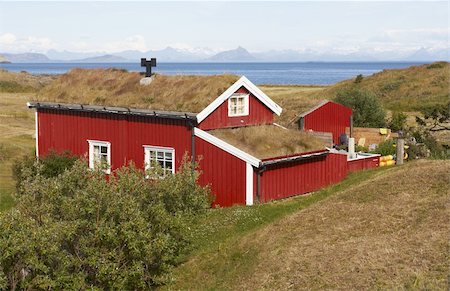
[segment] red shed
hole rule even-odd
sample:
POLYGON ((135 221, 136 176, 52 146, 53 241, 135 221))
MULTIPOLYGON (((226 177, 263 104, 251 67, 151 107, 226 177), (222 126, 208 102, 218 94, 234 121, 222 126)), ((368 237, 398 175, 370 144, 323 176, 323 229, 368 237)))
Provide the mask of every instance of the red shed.
POLYGON ((351 128, 352 120, 352 109, 340 104, 326 100, 325 100, 316 106, 308 111, 301 114, 298 122, 301 130, 310 130, 320 132, 325 132, 332 133, 332 136, 334 144, 339 144, 339 136, 346 133, 346 128, 351 128))
MULTIPOLYGON (((348 169, 346 156, 331 153, 322 146, 321 150, 313 152, 297 151, 297 145, 288 145, 289 153, 278 154, 283 145, 277 145, 278 138, 274 138, 275 131, 282 131, 280 136, 307 135, 296 130, 290 130, 273 125, 273 114, 281 114, 282 109, 257 87, 243 76, 198 113, 196 113, 88 105, 45 102, 29 102, 28 107, 36 109, 36 144, 38 157, 53 151, 68 151, 88 158, 90 167, 94 168, 101 164, 107 174, 133 160, 138 167, 148 168, 155 162, 159 163, 166 175, 177 172, 184 154, 198 160, 202 173, 199 180, 200 185, 210 185, 215 200, 213 205, 228 206, 239 204, 251 205, 257 200, 264 202, 310 192, 341 180, 347 175, 348 169), (248 144, 234 145, 216 135, 215 130, 225 131, 238 129, 247 132, 259 131, 264 127, 270 127, 264 139, 274 142, 271 146, 274 154, 259 156, 253 154, 254 145, 248 144)), ((349 110, 338 104, 330 102, 304 115, 305 125, 309 126, 316 113, 344 112, 349 120, 349 110)), ((332 130, 340 134, 340 125, 325 125, 319 130, 332 130)), ((339 116, 339 122, 344 122, 345 117, 339 116)), ((188 88, 196 88, 194 83, 188 88)), ((335 122, 331 117, 328 122, 335 122)))

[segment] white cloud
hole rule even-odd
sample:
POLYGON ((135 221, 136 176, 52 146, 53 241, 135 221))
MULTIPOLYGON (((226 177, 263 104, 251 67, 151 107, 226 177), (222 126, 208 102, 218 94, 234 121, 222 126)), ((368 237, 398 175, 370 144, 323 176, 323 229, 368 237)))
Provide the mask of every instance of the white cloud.
POLYGON ((103 44, 104 45, 100 44, 96 50, 100 50, 108 52, 116 52, 126 50, 133 50, 146 51, 147 49, 147 45, 144 36, 140 35, 134 35, 123 39, 125 40, 111 42, 103 44))
POLYGON ((3 45, 9 45, 13 44, 16 40, 16 36, 14 34, 10 33, 6 33, 2 35, 0 35, 0 44, 3 45))
POLYGON ((57 47, 57 44, 50 39, 46 37, 38 37, 30 36, 23 38, 19 38, 15 35, 11 33, 7 33, 0 35, 0 50, 4 52, 44 52, 50 49, 57 47))
POLYGON ((422 47, 427 47, 436 49, 448 47, 450 32, 450 28, 418 28, 414 29, 389 29, 384 31, 379 35, 369 39, 368 42, 378 45, 381 45, 397 49, 404 49, 422 47))

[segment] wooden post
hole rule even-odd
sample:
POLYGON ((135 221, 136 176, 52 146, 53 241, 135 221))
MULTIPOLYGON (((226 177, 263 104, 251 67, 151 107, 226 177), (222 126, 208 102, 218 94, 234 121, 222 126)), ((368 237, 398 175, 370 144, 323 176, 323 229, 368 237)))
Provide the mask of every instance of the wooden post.
POLYGON ((354 137, 353 134, 353 115, 351 115, 350 118, 350 137, 354 137))
POLYGON ((396 152, 396 163, 397 165, 401 165, 403 164, 404 150, 404 140, 403 138, 399 138, 397 139, 396 152))

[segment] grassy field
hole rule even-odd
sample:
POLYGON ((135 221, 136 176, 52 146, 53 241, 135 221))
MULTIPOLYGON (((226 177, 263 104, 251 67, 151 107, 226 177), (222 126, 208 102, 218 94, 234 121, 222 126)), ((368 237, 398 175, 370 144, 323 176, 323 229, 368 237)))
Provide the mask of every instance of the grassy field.
POLYGON ((213 211, 194 233, 194 249, 183 264, 175 270, 173 283, 163 289, 176 290, 195 290, 222 289, 229 290, 332 289, 424 289, 445 290, 448 286, 449 248, 448 235, 450 165, 449 161, 416 161, 400 167, 384 168, 353 174, 342 183, 305 197, 298 197, 251 208, 238 207, 213 211))
POLYGON ((10 208, 14 203, 12 194, 14 190, 14 182, 12 178, 11 166, 14 160, 25 154, 32 153, 35 147, 34 130, 34 110, 29 110, 26 106, 26 102, 31 99, 34 93, 0 93, 0 212, 10 208))
POLYGON ((329 87, 319 94, 327 98, 333 98, 339 90, 351 88, 359 88, 373 92, 380 100, 386 109, 406 112, 417 111, 424 107, 436 104, 445 104, 450 102, 450 63, 446 62, 438 62, 436 63, 410 67, 403 69, 398 69, 384 70, 371 76, 364 77, 360 83, 355 83, 355 80, 346 80, 329 87))

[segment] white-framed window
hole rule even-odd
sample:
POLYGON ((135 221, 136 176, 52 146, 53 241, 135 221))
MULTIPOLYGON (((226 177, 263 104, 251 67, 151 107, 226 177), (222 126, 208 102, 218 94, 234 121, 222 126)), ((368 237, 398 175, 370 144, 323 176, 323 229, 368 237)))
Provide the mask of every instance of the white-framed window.
POLYGON ((173 148, 152 146, 148 146, 144 145, 144 157, 145 169, 146 171, 154 169, 158 167, 161 172, 156 173, 162 177, 163 177, 170 173, 171 174, 175 173, 175 151, 173 148))
POLYGON ((228 116, 232 117, 237 116, 245 116, 249 114, 249 94, 235 93, 228 100, 228 116))
POLYGON ((93 140, 88 140, 89 146, 89 167, 92 169, 96 169, 101 168, 107 174, 111 174, 111 146, 110 142, 93 140))

